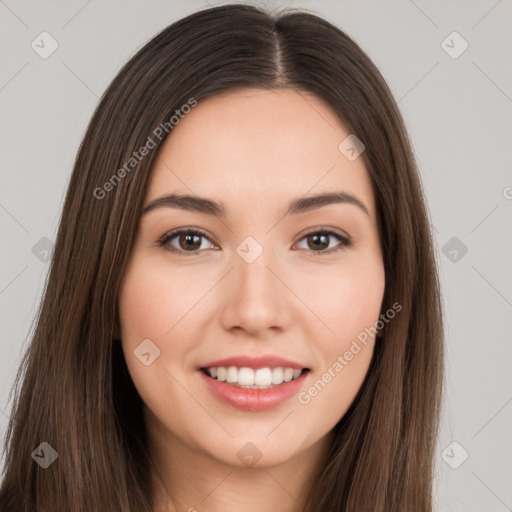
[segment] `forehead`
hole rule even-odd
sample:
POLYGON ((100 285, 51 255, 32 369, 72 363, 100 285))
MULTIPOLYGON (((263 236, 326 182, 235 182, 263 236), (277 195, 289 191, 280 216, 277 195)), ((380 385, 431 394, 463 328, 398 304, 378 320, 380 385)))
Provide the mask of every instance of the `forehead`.
POLYGON ((345 190, 364 199, 369 209, 373 211, 373 191, 362 157, 350 162, 339 150, 339 144, 350 134, 330 107, 317 97, 309 93, 287 89, 268 90, 260 89, 238 89, 224 92, 200 101, 173 129, 160 150, 152 171, 148 188, 146 202, 165 192, 179 191, 211 197, 223 202, 252 201, 255 206, 264 206, 273 200, 281 202, 290 198, 332 190, 345 190))

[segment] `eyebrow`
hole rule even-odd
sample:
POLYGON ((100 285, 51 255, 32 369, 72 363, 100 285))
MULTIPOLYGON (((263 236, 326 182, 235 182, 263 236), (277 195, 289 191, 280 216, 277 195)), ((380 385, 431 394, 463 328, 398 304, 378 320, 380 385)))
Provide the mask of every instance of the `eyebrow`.
MULTIPOLYGON (((158 208, 164 207, 177 208, 189 211, 225 218, 226 212, 223 205, 212 200, 198 196, 186 195, 172 193, 157 198, 151 201, 143 210, 143 214, 148 213, 158 208)), ((323 207, 331 204, 344 203, 354 205, 370 216, 368 208, 355 196, 346 192, 330 192, 308 197, 304 197, 291 202, 285 215, 292 215, 302 213, 323 207)))

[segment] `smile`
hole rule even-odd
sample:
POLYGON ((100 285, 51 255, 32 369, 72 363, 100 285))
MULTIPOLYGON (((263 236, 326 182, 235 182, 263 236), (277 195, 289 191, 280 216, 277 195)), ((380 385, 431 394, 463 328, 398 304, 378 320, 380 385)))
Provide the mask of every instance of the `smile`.
POLYGON ((204 372, 212 378, 218 381, 227 383, 237 387, 248 389, 267 389, 299 378, 307 369, 297 369, 282 367, 277 367, 273 368, 267 367, 255 369, 246 367, 237 368, 233 365, 228 367, 217 367, 205 368, 204 372))
POLYGON ((231 367, 214 367, 202 368, 198 372, 207 388, 213 395, 217 399, 223 403, 235 408, 253 412, 270 410, 283 404, 300 391, 306 378, 309 374, 309 369, 295 369, 284 367, 271 368, 267 367, 254 369, 246 367, 231 367))

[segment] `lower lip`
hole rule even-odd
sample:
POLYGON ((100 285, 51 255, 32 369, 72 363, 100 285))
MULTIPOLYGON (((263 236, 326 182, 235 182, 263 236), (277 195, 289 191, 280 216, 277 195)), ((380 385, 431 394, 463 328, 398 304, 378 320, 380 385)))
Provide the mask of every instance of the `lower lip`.
POLYGON ((309 371, 304 372, 297 378, 285 383, 264 389, 254 389, 240 388, 232 385, 226 382, 219 381, 208 376, 203 371, 198 370, 205 383, 217 398, 227 404, 236 408, 248 411, 265 411, 277 407, 289 399, 299 391, 309 371))

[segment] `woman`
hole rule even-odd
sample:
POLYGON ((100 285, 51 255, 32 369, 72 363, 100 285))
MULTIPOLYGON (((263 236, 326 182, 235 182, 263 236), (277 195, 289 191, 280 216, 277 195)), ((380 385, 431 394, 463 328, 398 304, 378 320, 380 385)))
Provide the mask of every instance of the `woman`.
POLYGON ((442 390, 443 340, 440 295, 431 234, 418 174, 404 124, 387 85, 371 61, 348 36, 322 18, 295 10, 273 16, 252 6, 228 5, 199 12, 172 24, 150 41, 126 64, 105 93, 91 121, 79 151, 66 198, 49 277, 34 336, 18 376, 14 406, 6 440, 6 462, 0 495, 5 511, 152 511, 205 510, 358 511, 431 511, 433 461, 442 390))

